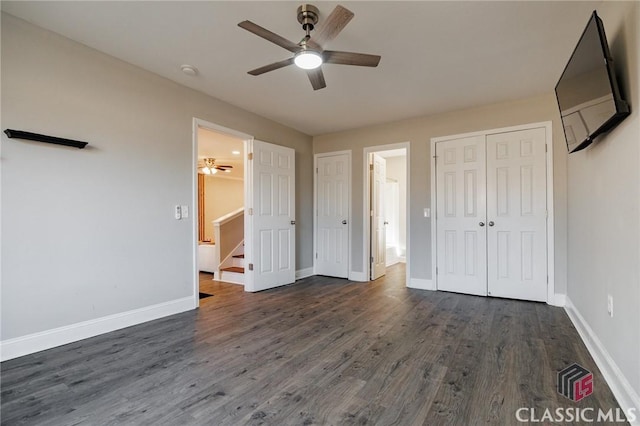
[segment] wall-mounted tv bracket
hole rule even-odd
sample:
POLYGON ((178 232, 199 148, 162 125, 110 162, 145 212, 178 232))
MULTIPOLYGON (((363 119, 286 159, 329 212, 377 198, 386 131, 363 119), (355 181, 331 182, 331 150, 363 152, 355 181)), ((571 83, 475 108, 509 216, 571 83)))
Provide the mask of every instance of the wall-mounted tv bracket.
POLYGON ((13 138, 29 140, 73 147, 81 149, 85 147, 89 143, 69 139, 61 138, 39 134, 23 131, 8 129, 4 130, 4 132, 9 138, 13 138))

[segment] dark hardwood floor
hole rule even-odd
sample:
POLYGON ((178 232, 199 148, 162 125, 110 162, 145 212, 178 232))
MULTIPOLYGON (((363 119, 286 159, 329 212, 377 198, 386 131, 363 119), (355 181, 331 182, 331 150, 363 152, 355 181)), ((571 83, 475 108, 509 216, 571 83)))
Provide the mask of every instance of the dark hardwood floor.
POLYGON ((200 290, 215 295, 201 300, 199 309, 2 363, 2 424, 73 425, 259 425, 367 425, 519 425, 514 414, 519 407, 549 408, 570 407, 616 408, 616 401, 563 310, 544 304, 407 289, 404 282, 404 264, 389 268, 387 276, 368 284, 323 277, 310 277, 290 286, 254 294, 244 293, 241 286, 206 280, 200 290), (594 374, 594 393, 576 404, 556 392, 556 372, 576 361, 594 374))

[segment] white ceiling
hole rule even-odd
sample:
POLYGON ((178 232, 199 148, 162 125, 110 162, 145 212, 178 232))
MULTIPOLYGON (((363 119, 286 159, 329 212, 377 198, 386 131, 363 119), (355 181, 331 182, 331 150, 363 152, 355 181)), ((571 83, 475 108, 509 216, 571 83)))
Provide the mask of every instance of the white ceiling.
MULTIPOLYGON (((531 96, 552 91, 590 15, 600 2, 524 2, 345 1, 340 3, 355 13, 355 19, 325 48, 382 55, 382 59, 377 69, 328 64, 323 66, 327 88, 313 91, 304 72, 292 66, 255 77, 247 74, 248 70, 289 57, 289 52, 238 27, 237 23, 248 19, 295 42, 301 39, 303 32, 296 19, 296 9, 301 2, 240 1, 74 2, 56 2, 2 1, 2 10, 187 86, 311 135, 316 135, 407 118, 531 96), (181 64, 193 64, 200 74, 191 78, 180 71, 181 64)), ((314 1, 321 11, 320 23, 339 2, 314 1)))

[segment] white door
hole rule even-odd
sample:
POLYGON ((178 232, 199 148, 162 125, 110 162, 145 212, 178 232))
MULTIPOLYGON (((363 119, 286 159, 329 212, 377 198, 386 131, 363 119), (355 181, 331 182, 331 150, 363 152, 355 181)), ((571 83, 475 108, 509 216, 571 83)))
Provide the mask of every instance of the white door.
POLYGON ((546 224, 546 167, 545 128, 534 129, 489 135, 487 137, 487 200, 488 294, 492 296, 540 301, 547 301, 546 224))
POLYGON ((386 184, 386 160, 373 152, 370 170, 370 175, 371 183, 370 187, 371 219, 371 276, 370 278, 374 280, 386 274, 386 234, 384 212, 384 187, 386 184))
POLYGON ((259 291, 295 282, 295 151, 289 148, 255 140, 252 144, 252 159, 248 162, 250 169, 248 175, 251 182, 250 210, 248 218, 251 242, 251 248, 248 253, 249 270, 246 291, 259 291))
POLYGON ((317 157, 316 191, 316 227, 317 231, 316 254, 316 274, 344 278, 348 278, 349 234, 349 207, 350 157, 346 154, 317 157))
POLYGON ((484 135, 436 143, 436 170, 437 270, 437 289, 479 295, 487 295, 486 254, 486 229, 485 140, 484 135))

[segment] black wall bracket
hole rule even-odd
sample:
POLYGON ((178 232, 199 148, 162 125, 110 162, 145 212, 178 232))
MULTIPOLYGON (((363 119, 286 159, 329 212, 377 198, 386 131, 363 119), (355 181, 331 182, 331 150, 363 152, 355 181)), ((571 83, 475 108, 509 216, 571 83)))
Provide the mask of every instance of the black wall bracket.
POLYGON ((14 138, 30 140, 54 144, 67 146, 74 147, 81 149, 85 147, 89 143, 69 139, 61 138, 39 134, 23 131, 7 129, 3 132, 10 138, 14 138))

